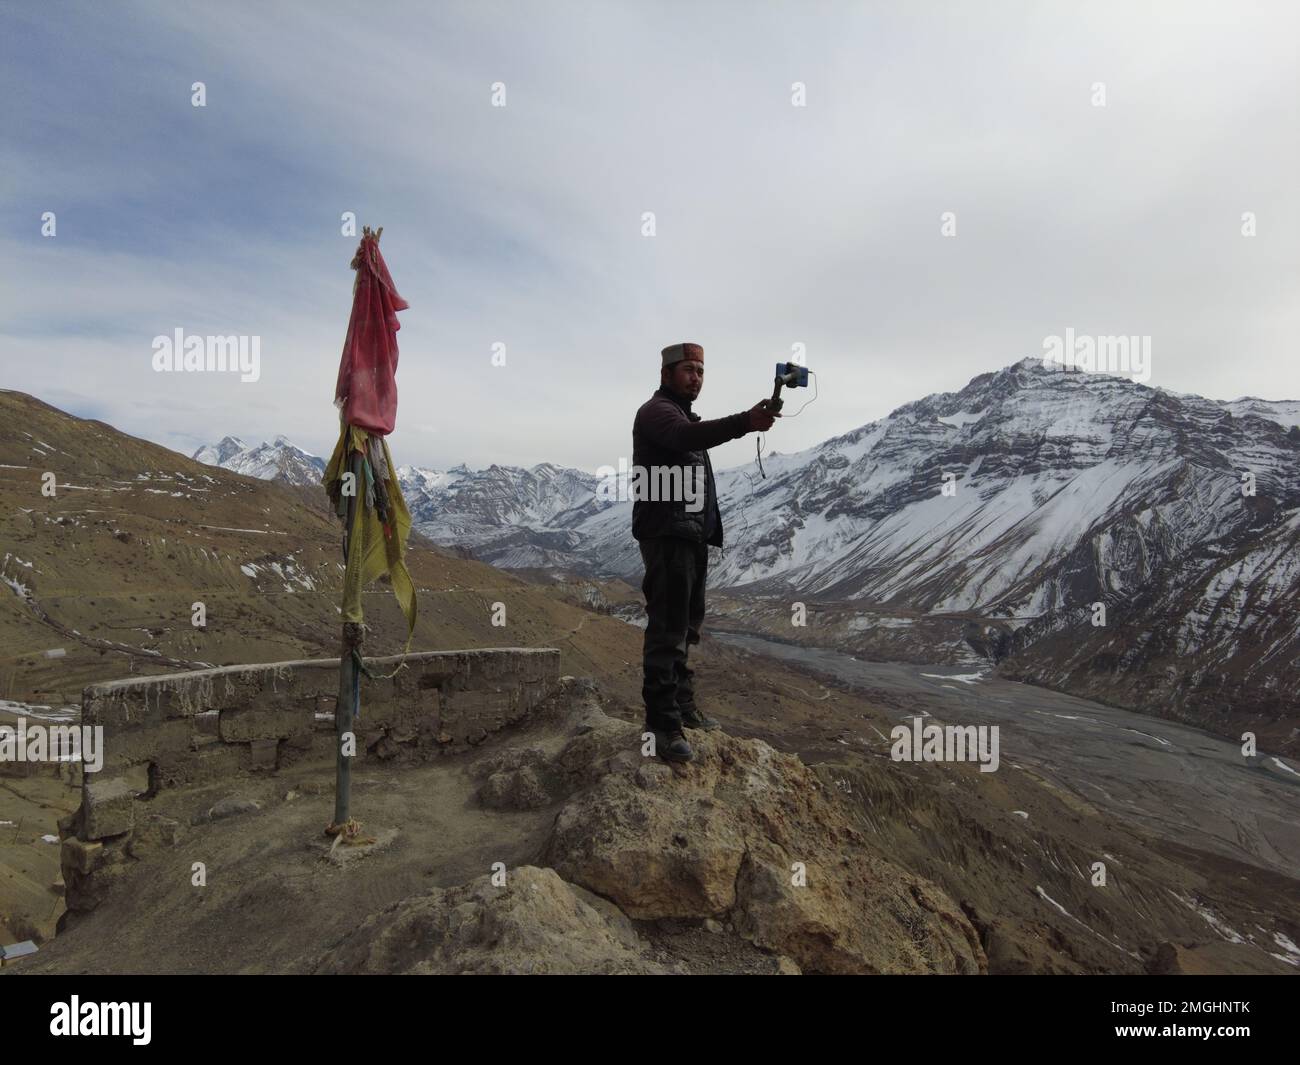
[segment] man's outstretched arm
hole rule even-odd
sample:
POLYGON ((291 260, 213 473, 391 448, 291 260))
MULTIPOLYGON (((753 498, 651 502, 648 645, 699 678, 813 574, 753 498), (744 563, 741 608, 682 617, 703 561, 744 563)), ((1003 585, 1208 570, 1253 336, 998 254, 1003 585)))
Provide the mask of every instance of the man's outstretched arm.
POLYGON ((717 446, 730 440, 739 438, 752 431, 763 431, 770 427, 774 417, 767 408, 769 400, 763 400, 751 410, 716 419, 693 422, 678 408, 663 404, 653 407, 643 415, 642 430, 651 443, 675 451, 689 451, 717 446))

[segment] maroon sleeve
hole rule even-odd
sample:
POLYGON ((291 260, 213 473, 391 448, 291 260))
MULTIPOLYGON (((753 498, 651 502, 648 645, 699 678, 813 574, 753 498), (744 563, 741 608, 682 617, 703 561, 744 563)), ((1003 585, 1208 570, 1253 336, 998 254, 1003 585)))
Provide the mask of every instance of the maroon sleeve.
POLYGON ((675 405, 666 402, 650 404, 644 411, 642 432, 651 443, 674 451, 687 451, 713 447, 745 435, 749 430, 748 411, 716 419, 693 422, 675 405))

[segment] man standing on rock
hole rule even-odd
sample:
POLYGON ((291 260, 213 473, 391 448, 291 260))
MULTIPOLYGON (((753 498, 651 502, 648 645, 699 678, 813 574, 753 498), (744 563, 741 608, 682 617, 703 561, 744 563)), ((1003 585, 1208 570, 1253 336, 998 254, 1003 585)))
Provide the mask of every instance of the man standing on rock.
POLYGON ((684 342, 662 349, 661 386, 638 411, 633 426, 633 467, 641 482, 634 490, 632 535, 638 540, 645 568, 643 584, 648 620, 643 649, 643 694, 647 730, 655 734, 656 752, 668 761, 689 761, 693 755, 682 728, 715 729, 719 725, 695 706, 692 670, 687 667, 688 645, 698 643, 704 614, 708 545, 722 546, 722 522, 708 449, 751 432, 770 430, 776 416, 765 399, 747 411, 704 422, 690 408, 702 389, 704 366, 702 346, 684 342))

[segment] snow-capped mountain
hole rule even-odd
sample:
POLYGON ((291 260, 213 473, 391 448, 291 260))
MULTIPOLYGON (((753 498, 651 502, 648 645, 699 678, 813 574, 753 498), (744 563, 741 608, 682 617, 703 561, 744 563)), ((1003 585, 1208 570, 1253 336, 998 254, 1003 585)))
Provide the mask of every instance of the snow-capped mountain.
MULTIPOLYGON (((1219 730, 1253 713, 1276 745, 1297 742, 1286 725, 1300 692, 1300 428, 1296 401, 1216 401, 1149 387, 1120 377, 1048 369, 1037 358, 1027 360, 977 378, 959 392, 936 394, 899 408, 887 417, 804 451, 765 458, 765 479, 754 464, 717 473, 727 545, 711 561, 710 588, 739 590, 788 620, 791 601, 841 604, 838 624, 856 652, 934 661, 976 656, 1012 675, 1141 709, 1154 709, 1219 730)), ((502 565, 552 565, 639 582, 641 558, 630 536, 630 503, 602 504, 580 495, 555 518, 480 540, 475 552, 502 565)))
POLYGON ((228 435, 215 445, 205 445, 199 448, 191 457, 208 465, 224 466, 224 464, 248 449, 246 444, 238 438, 228 435))
POLYGON ((443 473, 411 466, 398 468, 399 481, 417 530, 438 544, 469 548, 478 558, 506 568, 558 566, 587 568, 588 563, 578 557, 583 536, 574 530, 588 518, 613 504, 596 500, 597 477, 579 470, 543 463, 528 469, 494 464, 483 470, 471 471, 462 464, 443 473))
MULTIPOLYGON (((1300 447, 1293 402, 1240 401, 1225 403, 1169 393, 1117 377, 1049 370, 1033 358, 997 372, 979 376, 959 392, 936 394, 899 408, 887 417, 802 452, 765 458, 766 480, 754 464, 717 473, 727 546, 711 567, 710 585, 773 591, 789 589, 830 599, 857 599, 942 613, 972 612, 1026 622, 1090 597, 1133 594, 1160 567, 1195 544, 1217 541, 1236 531, 1255 539, 1300 503, 1294 471, 1300 447), (1255 495, 1244 497, 1242 475, 1253 473, 1255 495)), ((638 572, 638 552, 627 549, 630 503, 603 511, 582 525, 584 556, 594 568, 625 577, 638 572)))
MULTIPOLYGON (((443 471, 412 465, 398 466, 397 474, 415 529, 440 545, 468 550, 481 559, 506 568, 555 565, 586 568, 587 563, 573 555, 582 538, 568 529, 611 504, 596 501, 597 477, 579 470, 542 462, 530 469, 495 464, 477 471, 462 464, 443 471)), ((272 443, 250 447, 237 437, 227 436, 217 444, 200 447, 191 458, 252 477, 320 488, 325 461, 298 448, 281 435, 272 443)))
MULTIPOLYGON (((1216 715, 1258 712, 1266 724, 1288 719, 1300 691, 1300 402, 1247 398, 1226 402, 1170 392, 1113 376, 1051 369, 1032 358, 975 378, 959 392, 930 395, 867 425, 798 453, 767 455, 762 478, 756 464, 717 472, 726 546, 711 559, 709 588, 736 592, 749 612, 788 616, 793 600, 829 605, 838 627, 797 637, 837 643, 870 656, 996 663, 1009 675, 1217 727, 1216 715)), ((545 463, 526 469, 494 465, 485 470, 401 468, 398 474, 419 532, 506 568, 558 568, 640 583, 641 559, 630 533, 631 503, 606 501, 594 475, 545 463)), ((246 448, 221 464, 247 473, 246 448)))
MULTIPOLYGON (((1047 369, 1035 358, 978 377, 959 392, 933 395, 899 408, 887 417, 800 453, 769 457, 764 480, 754 465, 718 474, 727 548, 711 567, 710 584, 771 596, 788 615, 791 600, 861 603, 860 625, 897 641, 897 629, 941 618, 998 629, 1000 640, 981 627, 977 650, 1017 677, 1214 726, 1249 709, 1263 723, 1287 718, 1300 695, 1300 403, 1252 399, 1222 402, 1155 389, 1118 377, 1047 369)), ((631 579, 640 571, 628 537, 630 504, 620 504, 583 525, 582 551, 590 563, 631 579)), ((905 649, 914 656, 934 648, 927 632, 926 646, 905 649)))
POLYGON ((1300 401, 1266 401, 1251 396, 1222 405, 1238 417, 1252 415, 1276 422, 1286 428, 1300 425, 1300 401))
POLYGON ((270 445, 264 441, 255 447, 250 447, 237 437, 227 436, 217 444, 200 447, 191 457, 198 461, 264 480, 273 480, 295 485, 319 487, 325 468, 325 460, 295 447, 285 436, 278 435, 270 445))

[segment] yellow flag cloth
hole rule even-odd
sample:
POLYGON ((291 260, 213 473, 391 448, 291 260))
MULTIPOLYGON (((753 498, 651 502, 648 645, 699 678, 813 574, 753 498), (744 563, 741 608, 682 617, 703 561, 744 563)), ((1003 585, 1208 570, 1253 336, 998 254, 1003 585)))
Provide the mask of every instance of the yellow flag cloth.
MULTIPOLYGON (((368 584, 386 572, 408 625, 407 651, 413 638, 417 609, 415 589, 404 559, 404 551, 412 521, 397 480, 396 471, 386 440, 381 437, 380 441, 390 477, 384 482, 390 510, 390 524, 387 535, 375 507, 366 505, 366 477, 364 472, 355 487, 356 503, 350 535, 342 599, 342 617, 345 622, 363 622, 362 590, 368 584)), ((366 455, 369 432, 345 424, 322 479, 329 497, 337 506, 341 498, 342 477, 347 472, 349 455, 356 450, 366 455)))

